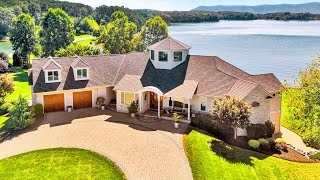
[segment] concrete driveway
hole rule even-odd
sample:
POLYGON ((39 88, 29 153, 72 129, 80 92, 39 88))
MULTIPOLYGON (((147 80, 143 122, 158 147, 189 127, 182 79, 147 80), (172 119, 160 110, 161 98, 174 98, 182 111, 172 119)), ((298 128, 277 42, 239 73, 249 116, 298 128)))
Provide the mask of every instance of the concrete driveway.
POLYGON ((14 155, 34 150, 58 147, 73 147, 87 149, 97 152, 106 156, 115 162, 123 171, 126 175, 128 179, 192 179, 192 175, 191 170, 183 149, 182 136, 186 126, 185 124, 180 130, 173 130, 173 122, 153 120, 155 121, 142 122, 136 119, 132 119, 126 114, 121 114, 109 111, 102 111, 95 109, 85 109, 76 111, 69 113, 63 112, 47 114, 45 121, 37 130, 23 134, 0 144, 0 159, 14 155))

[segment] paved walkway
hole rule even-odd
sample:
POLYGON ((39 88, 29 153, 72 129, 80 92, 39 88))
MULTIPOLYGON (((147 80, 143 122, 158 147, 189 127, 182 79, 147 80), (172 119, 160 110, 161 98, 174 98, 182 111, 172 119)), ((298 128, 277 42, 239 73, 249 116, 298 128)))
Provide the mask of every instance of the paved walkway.
POLYGON ((182 140, 182 134, 185 129, 184 125, 180 130, 173 133, 170 129, 174 123, 167 121, 159 121, 151 123, 144 123, 136 119, 132 119, 126 114, 121 114, 109 111, 102 111, 94 109, 80 110, 69 113, 64 112, 48 114, 44 123, 38 130, 26 133, 0 144, 0 159, 26 152, 41 149, 59 147, 74 147, 92 150, 106 156, 115 162, 123 171, 129 179, 192 179, 192 173, 183 149, 182 140), (155 128, 160 130, 153 130, 155 128))
POLYGON ((282 126, 281 126, 280 130, 282 134, 282 138, 286 140, 287 144, 290 144, 294 146, 298 149, 300 149, 306 152, 311 151, 315 151, 315 149, 310 147, 307 147, 300 136, 286 128, 282 126))

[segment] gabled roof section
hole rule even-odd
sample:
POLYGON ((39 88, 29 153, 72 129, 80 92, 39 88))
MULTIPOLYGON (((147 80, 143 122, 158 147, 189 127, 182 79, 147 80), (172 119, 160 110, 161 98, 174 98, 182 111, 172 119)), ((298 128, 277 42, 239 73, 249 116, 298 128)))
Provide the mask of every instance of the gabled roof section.
POLYGON ((42 67, 43 70, 61 70, 62 68, 63 67, 50 56, 49 59, 42 67))
POLYGON ((142 84, 140 80, 141 76, 137 75, 130 75, 126 74, 117 84, 113 89, 116 90, 118 90, 130 92, 136 92, 143 88, 142 84))
POLYGON ((239 99, 243 99, 249 94, 257 87, 258 87, 258 84, 247 81, 241 80, 240 79, 236 81, 229 91, 227 95, 232 96, 233 96, 239 99))
POLYGON ((147 49, 158 50, 181 50, 188 49, 192 48, 188 45, 175 39, 171 37, 169 37, 167 38, 162 40, 148 47, 150 48, 147 49))
POLYGON ((84 60, 80 57, 76 56, 76 60, 74 60, 74 61, 71 65, 72 68, 89 68, 90 66, 87 61, 84 60))
POLYGON ((192 99, 193 95, 194 95, 198 85, 198 81, 186 80, 185 80, 182 85, 179 86, 175 88, 164 94, 165 96, 172 97, 180 98, 185 99, 192 99))

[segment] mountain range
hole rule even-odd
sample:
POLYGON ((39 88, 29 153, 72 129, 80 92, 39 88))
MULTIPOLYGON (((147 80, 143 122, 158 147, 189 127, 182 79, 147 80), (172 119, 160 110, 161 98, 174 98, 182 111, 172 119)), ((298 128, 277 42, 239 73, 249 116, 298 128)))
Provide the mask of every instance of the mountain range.
POLYGON ((320 12, 320 3, 316 2, 311 2, 313 3, 295 4, 288 4, 268 5, 247 6, 238 5, 232 6, 220 6, 222 5, 214 6, 200 6, 192 10, 199 11, 206 11, 219 12, 223 11, 242 12, 248 12, 256 14, 260 14, 273 13, 281 12, 302 13, 308 13, 319 14, 320 12))

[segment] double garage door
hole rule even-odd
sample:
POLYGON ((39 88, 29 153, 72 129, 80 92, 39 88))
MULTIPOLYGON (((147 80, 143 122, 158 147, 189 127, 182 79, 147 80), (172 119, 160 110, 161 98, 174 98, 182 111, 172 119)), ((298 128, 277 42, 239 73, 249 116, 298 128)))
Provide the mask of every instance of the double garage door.
MULTIPOLYGON (((44 109, 45 113, 51 112, 64 111, 65 109, 65 100, 63 92, 62 94, 46 95, 44 97, 44 109)), ((80 92, 74 92, 73 95, 73 108, 76 109, 87 108, 92 107, 92 91, 84 91, 80 92)))

